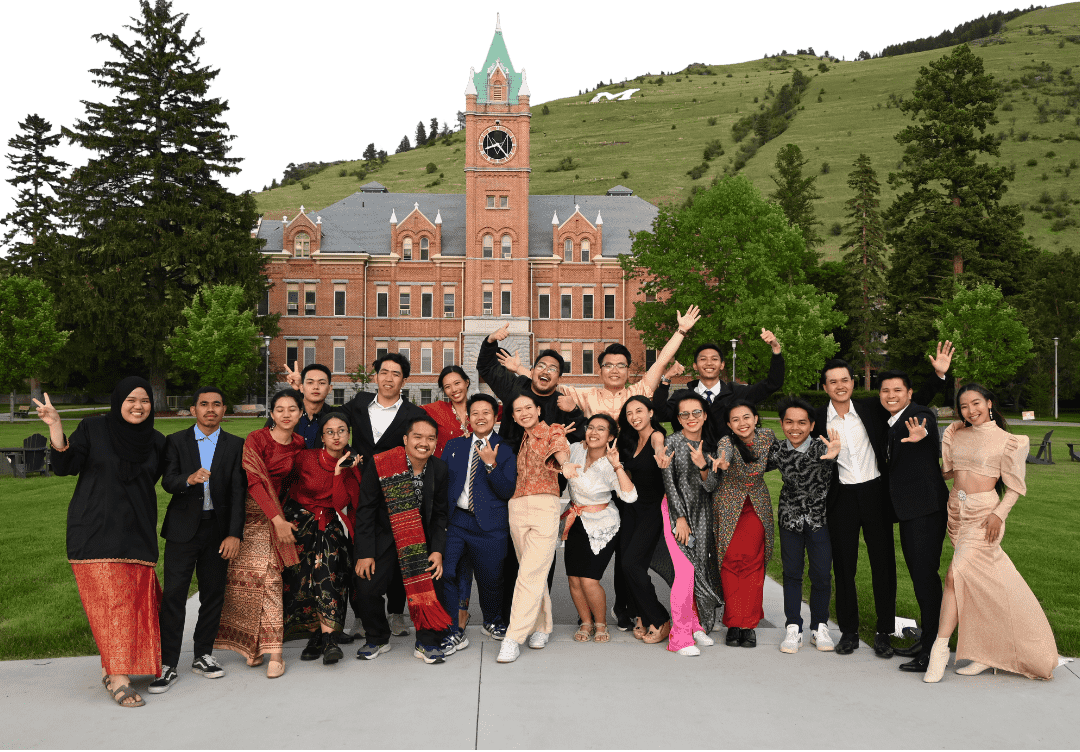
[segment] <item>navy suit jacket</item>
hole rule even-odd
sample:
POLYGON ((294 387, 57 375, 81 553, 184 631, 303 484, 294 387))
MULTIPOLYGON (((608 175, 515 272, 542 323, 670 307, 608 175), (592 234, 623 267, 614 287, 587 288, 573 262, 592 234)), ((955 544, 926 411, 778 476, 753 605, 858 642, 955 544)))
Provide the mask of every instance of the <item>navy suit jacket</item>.
MULTIPOLYGON (((486 531, 509 531, 507 501, 514 493, 517 477, 517 467, 516 456, 509 446, 501 446, 503 442, 497 433, 493 432, 489 436, 489 441, 496 449, 496 468, 489 473, 481 462, 473 480, 472 496, 474 511, 479 527, 486 531)), ((443 449, 442 459, 448 464, 450 483, 448 498, 452 510, 463 491, 468 475, 472 436, 461 436, 450 440, 443 449)))

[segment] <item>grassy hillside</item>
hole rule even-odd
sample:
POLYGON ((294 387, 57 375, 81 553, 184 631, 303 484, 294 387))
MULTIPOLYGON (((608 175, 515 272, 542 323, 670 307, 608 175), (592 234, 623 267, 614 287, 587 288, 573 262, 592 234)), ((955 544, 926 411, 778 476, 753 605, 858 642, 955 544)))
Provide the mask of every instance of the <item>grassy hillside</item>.
MULTIPOLYGON (((786 143, 798 144, 819 176, 818 216, 824 224, 826 258, 836 258, 841 240, 828 230, 843 219, 843 205, 850 193, 845 181, 859 152, 869 153, 883 185, 883 206, 893 199, 885 179, 897 167, 902 151, 893 136, 909 122, 894 105, 909 96, 920 67, 948 53, 948 49, 858 62, 829 63, 827 72, 819 72, 817 57, 791 56, 666 74, 661 82, 656 74, 602 89, 613 93, 640 87, 630 101, 588 104, 595 92, 546 103, 550 114, 542 115, 543 104, 532 108, 532 192, 536 194, 598 194, 621 182, 652 203, 682 202, 696 184, 706 186, 713 176, 731 170, 736 150, 730 127, 754 108, 767 107, 766 90, 779 91, 796 67, 814 78, 788 131, 764 146, 742 170, 766 194, 774 188, 770 176, 777 151, 786 143), (686 172, 702 163, 705 144, 719 138, 726 154, 713 159, 701 179, 694 180, 686 172), (573 169, 554 171, 567 156, 573 158, 573 169)), ((987 69, 1005 88, 995 130, 1001 139, 1001 162, 1016 168, 1016 178, 1006 199, 1025 207, 1026 231, 1041 248, 1080 248, 1080 192, 1074 172, 1080 164, 1080 68, 1073 74, 1074 61, 1080 60, 1080 2, 1031 12, 1011 21, 1002 33, 973 48, 985 61, 987 69)), ((267 217, 295 214, 301 204, 315 211, 356 191, 362 182, 377 180, 395 192, 464 192, 464 135, 456 134, 449 144, 438 143, 395 156, 362 180, 338 173, 362 167, 359 161, 331 167, 306 180, 309 191, 297 184, 257 194, 260 207, 267 217), (436 164, 436 173, 426 173, 428 163, 436 164)), ((530 68, 542 74, 543 61, 534 61, 530 68)))

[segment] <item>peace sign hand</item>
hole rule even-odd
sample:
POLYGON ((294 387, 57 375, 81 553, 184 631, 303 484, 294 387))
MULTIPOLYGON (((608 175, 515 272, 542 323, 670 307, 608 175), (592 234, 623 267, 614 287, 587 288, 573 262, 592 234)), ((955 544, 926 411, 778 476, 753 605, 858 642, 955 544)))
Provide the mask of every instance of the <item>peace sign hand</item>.
POLYGON ((726 451, 722 450, 718 452, 717 457, 712 460, 712 469, 714 473, 721 471, 726 471, 730 466, 730 461, 726 451))
POLYGON ((288 363, 284 364, 286 371, 286 380, 290 387, 294 389, 300 389, 301 385, 301 370, 298 361, 294 361, 293 368, 290 370, 288 363))
POLYGON ((621 464, 619 460, 619 453, 614 440, 612 440, 608 447, 605 455, 612 467, 616 469, 620 468, 621 464))
POLYGON ((906 425, 908 429, 908 436, 900 440, 903 443, 915 443, 920 441, 927 436, 926 421, 924 417, 920 423, 918 419, 913 416, 906 421, 906 425))
POLYGON ((665 469, 670 466, 674 452, 674 447, 671 447, 669 451, 665 449, 655 454, 655 459, 657 466, 661 469, 665 469))
POLYGON ((44 393, 45 402, 43 403, 34 398, 32 401, 35 403, 37 416, 47 425, 51 426, 60 424, 60 417, 56 408, 52 405, 48 394, 44 393))
POLYGON ((703 442, 699 442, 697 446, 690 449, 690 457, 692 462, 697 469, 704 472, 708 469, 708 462, 703 453, 703 442))

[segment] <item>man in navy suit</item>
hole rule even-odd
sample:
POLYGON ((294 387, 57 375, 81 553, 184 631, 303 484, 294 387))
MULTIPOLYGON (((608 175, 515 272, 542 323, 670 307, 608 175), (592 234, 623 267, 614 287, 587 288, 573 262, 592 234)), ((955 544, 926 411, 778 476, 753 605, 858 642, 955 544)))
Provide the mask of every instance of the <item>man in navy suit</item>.
POLYGON ((244 524, 247 475, 242 467, 243 439, 219 429, 226 407, 219 388, 208 386, 196 391, 190 411, 197 421, 195 427, 166 436, 162 488, 172 495, 160 533, 166 541, 164 552, 164 585, 159 617, 162 657, 162 674, 148 687, 151 693, 165 693, 176 680, 185 620, 186 601, 193 573, 198 577, 200 606, 194 634, 195 654, 192 671, 207 678, 219 678, 226 672, 211 655, 222 609, 229 560, 239 553, 244 524))
MULTIPOLYGON (((467 558, 476 577, 483 616, 483 632, 499 641, 504 637, 506 628, 502 607, 502 572, 508 546, 509 530, 507 501, 514 493, 517 478, 516 455, 493 430, 499 402, 487 394, 479 393, 469 398, 467 406, 472 435, 451 439, 444 449, 442 458, 449 466, 450 489, 448 495, 451 506, 444 565, 443 603, 449 612, 454 613, 462 584, 458 582, 457 564, 467 558)), ((442 647, 448 655, 469 645, 462 627, 452 624, 442 647)))

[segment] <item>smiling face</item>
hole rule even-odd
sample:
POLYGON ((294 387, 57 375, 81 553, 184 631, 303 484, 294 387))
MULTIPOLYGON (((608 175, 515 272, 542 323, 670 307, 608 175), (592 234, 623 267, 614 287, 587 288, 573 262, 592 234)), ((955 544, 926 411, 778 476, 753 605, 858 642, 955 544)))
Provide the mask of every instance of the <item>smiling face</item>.
POLYGON ((751 437, 757 424, 758 417, 747 406, 737 406, 730 410, 727 421, 728 426, 736 436, 745 441, 751 437))
POLYGON ((425 462, 431 455, 435 448, 437 441, 437 433, 435 427, 425 421, 416 421, 404 438, 404 445, 407 454, 414 463, 425 462))
POLYGON ((993 406, 993 402, 987 400, 978 392, 974 390, 967 390, 959 398, 959 406, 961 415, 971 426, 979 426, 991 420, 990 411, 993 406))
POLYGON ((699 380, 709 388, 719 380, 724 364, 719 352, 712 349, 705 349, 696 356, 694 363, 694 368, 699 376, 699 380))
POLYGON ((402 368, 398 363, 388 360, 382 363, 376 377, 376 381, 378 388, 379 397, 384 403, 392 404, 399 398, 404 379, 402 368))
POLYGON ((609 390, 616 391, 621 391, 625 386, 627 382, 629 374, 629 364, 626 357, 620 354, 609 354, 604 357, 603 363, 600 366, 603 383, 609 390))
POLYGON ((301 415, 301 407, 290 397, 286 396, 277 400, 272 411, 272 416, 275 426, 285 430, 290 431, 294 429, 301 415))
POLYGON ((790 407, 785 412, 782 421, 782 426, 786 437, 794 447, 798 447, 805 441, 814 427, 814 423, 804 408, 790 407))
POLYGON ((905 385, 902 378, 886 379, 880 386, 879 395, 881 404, 891 415, 895 415, 905 409, 911 402, 913 391, 905 385))
POLYGON ((699 434, 706 418, 700 402, 692 399, 681 400, 678 407, 677 417, 685 435, 690 434, 695 435, 699 434))
POLYGON ((197 424, 207 436, 212 434, 219 426, 224 414, 225 406, 221 395, 213 392, 205 392, 200 394, 196 402, 190 408, 191 415, 195 417, 197 424))
POLYGON ((349 429, 347 424, 339 418, 331 418, 323 423, 322 428, 323 445, 328 451, 336 453, 341 453, 348 444, 349 436, 349 429))
POLYGON ((612 438, 609 425, 606 420, 594 418, 590 420, 586 427, 585 444, 591 449, 598 449, 602 448, 606 449, 612 438))
POLYGON ((626 415, 627 421, 632 428, 640 433, 650 429, 653 411, 648 409, 644 404, 636 400, 627 403, 626 410, 626 415))
POLYGON ((145 389, 141 387, 136 387, 125 399, 121 404, 120 408, 121 416, 126 422, 133 424, 139 424, 146 420, 151 414, 151 400, 145 389))
POLYGON ((532 389, 538 394, 544 395, 549 394, 557 387, 561 375, 560 366, 557 360, 549 356, 544 356, 537 361, 532 370, 532 389))
POLYGON ((824 389, 832 401, 836 403, 845 403, 850 401, 851 394, 854 387, 854 381, 850 373, 846 368, 841 367, 831 369, 826 371, 824 381, 824 389))
POLYGON ((451 373, 443 377, 441 387, 443 391, 453 404, 460 404, 466 401, 468 394, 469 382, 464 379, 457 373, 451 373))
POLYGON ((317 405, 324 403, 329 392, 330 387, 329 380, 323 371, 316 369, 312 369, 306 375, 301 386, 301 391, 306 400, 317 405))
POLYGON ((535 426, 539 423, 539 416, 540 412, 533 400, 525 396, 519 396, 512 402, 512 411, 514 421, 523 428, 527 430, 535 426))
POLYGON ((469 422, 474 434, 480 437, 484 437, 492 431, 495 420, 495 412, 490 403, 482 399, 477 399, 473 404, 469 412, 469 422))

